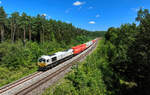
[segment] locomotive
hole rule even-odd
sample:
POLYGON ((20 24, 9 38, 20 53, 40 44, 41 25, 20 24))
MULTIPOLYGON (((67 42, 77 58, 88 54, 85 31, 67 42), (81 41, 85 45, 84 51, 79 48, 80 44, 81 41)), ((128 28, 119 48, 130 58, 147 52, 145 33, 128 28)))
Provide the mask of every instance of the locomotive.
POLYGON ((74 47, 73 47, 70 49, 63 51, 57 52, 51 55, 42 55, 38 60, 38 61, 39 70, 46 70, 54 67, 67 60, 73 57, 74 56, 78 55, 79 54, 91 46, 95 43, 97 39, 95 39, 93 40, 88 42, 80 45, 78 45, 74 47))

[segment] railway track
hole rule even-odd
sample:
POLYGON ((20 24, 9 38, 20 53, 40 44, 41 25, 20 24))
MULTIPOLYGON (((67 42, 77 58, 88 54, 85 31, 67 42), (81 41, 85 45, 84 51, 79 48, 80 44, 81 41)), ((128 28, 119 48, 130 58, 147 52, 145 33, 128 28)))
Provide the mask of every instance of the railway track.
MULTIPOLYGON (((97 43, 96 41, 96 43, 86 50, 80 54, 72 58, 73 59, 68 60, 62 64, 59 65, 45 72, 37 72, 21 79, 15 82, 9 84, 5 86, 0 88, 0 95, 33 95, 33 93, 30 93, 33 91, 37 89, 42 85, 47 82, 47 83, 51 81, 49 80, 58 80, 56 79, 54 78, 58 76, 62 73, 64 75, 67 69, 74 65, 77 61, 78 62, 86 56, 96 47, 97 43)), ((55 82, 56 81, 52 81, 52 83, 51 84, 55 82)), ((34 95, 37 95, 37 93, 34 93, 34 95)), ((59 77, 58 78, 59 80, 59 77)))
POLYGON ((32 74, 18 80, 14 82, 4 86, 0 88, 0 94, 1 95, 1 93, 2 93, 18 85, 19 84, 23 83, 24 82, 31 79, 36 76, 37 76, 43 72, 36 72, 32 74))

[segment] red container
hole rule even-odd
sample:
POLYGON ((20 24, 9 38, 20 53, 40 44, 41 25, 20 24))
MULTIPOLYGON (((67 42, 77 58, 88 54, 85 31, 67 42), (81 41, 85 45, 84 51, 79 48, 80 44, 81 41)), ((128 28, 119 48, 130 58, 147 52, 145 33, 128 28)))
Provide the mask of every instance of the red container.
POLYGON ((91 41, 94 43, 94 40, 91 41))
POLYGON ((86 48, 86 44, 82 44, 81 47, 83 52, 86 48))
POLYGON ((93 43, 97 42, 95 41, 97 40, 92 40, 93 43))
POLYGON ((79 54, 82 50, 82 49, 81 45, 77 45, 79 46, 72 47, 73 51, 73 54, 79 54))

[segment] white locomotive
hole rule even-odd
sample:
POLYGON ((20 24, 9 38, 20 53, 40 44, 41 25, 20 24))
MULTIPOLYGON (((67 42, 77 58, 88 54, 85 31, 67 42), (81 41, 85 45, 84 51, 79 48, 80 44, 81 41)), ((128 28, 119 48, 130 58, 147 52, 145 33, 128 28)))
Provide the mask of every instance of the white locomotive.
POLYGON ((73 49, 70 49, 65 51, 54 53, 56 54, 49 55, 45 55, 41 56, 38 60, 38 65, 41 67, 45 67, 50 68, 56 66, 58 63, 59 65, 60 60, 61 62, 63 58, 63 60, 66 59, 67 59, 73 56, 73 49))

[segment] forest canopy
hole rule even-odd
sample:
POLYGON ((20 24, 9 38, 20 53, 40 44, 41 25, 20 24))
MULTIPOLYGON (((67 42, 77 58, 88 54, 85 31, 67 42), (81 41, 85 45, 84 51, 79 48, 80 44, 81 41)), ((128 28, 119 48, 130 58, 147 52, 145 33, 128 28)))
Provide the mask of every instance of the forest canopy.
POLYGON ((1 42, 8 40, 12 42, 13 43, 18 40, 23 40, 21 41, 25 44, 26 41, 34 41, 40 43, 42 43, 46 41, 51 41, 64 42, 67 44, 69 44, 70 43, 72 39, 74 39, 78 36, 91 36, 89 35, 96 36, 97 34, 101 35, 104 35, 104 33, 92 32, 88 31, 84 29, 77 28, 70 23, 63 22, 59 20, 58 21, 51 19, 46 19, 45 15, 41 15, 39 14, 36 16, 30 16, 23 12, 21 15, 19 12, 14 12, 8 15, 3 8, 4 7, 0 7, 0 36, 1 42))

